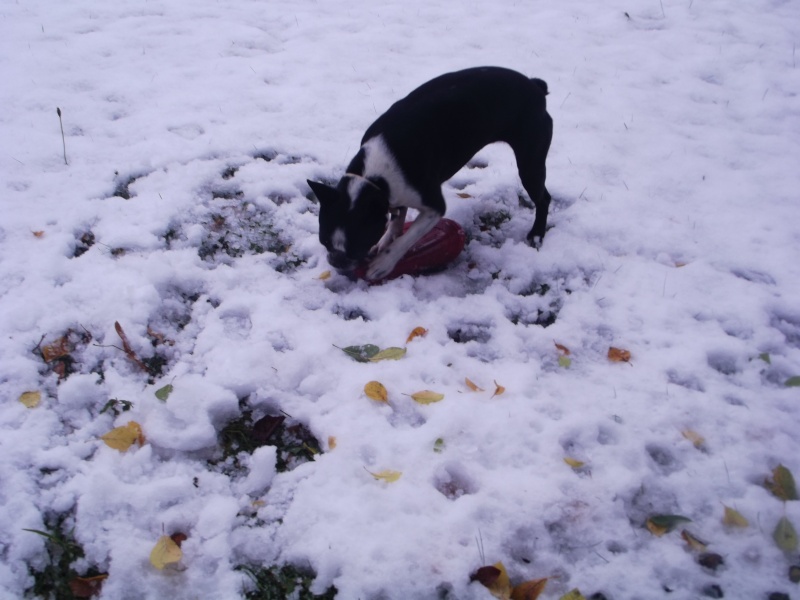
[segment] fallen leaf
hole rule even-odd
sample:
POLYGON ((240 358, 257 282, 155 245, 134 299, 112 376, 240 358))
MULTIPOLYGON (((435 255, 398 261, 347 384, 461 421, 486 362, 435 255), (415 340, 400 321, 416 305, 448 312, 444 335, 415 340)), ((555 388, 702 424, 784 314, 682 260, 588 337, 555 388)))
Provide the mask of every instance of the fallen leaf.
POLYGON ((43 230, 40 230, 36 231, 32 231, 32 234, 37 238, 41 238, 43 237, 45 232, 43 230))
POLYGON ((630 351, 614 347, 610 347, 608 351, 608 358, 613 362, 629 362, 631 358, 631 354, 630 351))
POLYGON ((720 567, 724 565, 724 558, 720 554, 707 552, 703 552, 697 559, 698 564, 712 571, 716 571, 720 567))
POLYGON ((68 585, 72 594, 76 598, 90 598, 100 593, 103 581, 108 578, 108 574, 102 574, 91 577, 75 577, 69 581, 68 585))
POLYGON ((335 449, 337 444, 337 440, 335 436, 329 436, 328 439, 328 446, 329 450, 333 450, 335 449))
POLYGON ((800 386, 800 376, 793 376, 786 380, 784 384, 787 387, 796 387, 800 386))
POLYGON ((369 358, 370 362, 378 362, 384 360, 398 360, 404 357, 407 352, 407 348, 391 347, 380 351, 371 357, 369 358))
POLYGON ((318 279, 324 281, 329 279, 332 275, 331 270, 327 270, 323 272, 318 276, 318 279))
POLYGON ((724 508, 723 524, 729 527, 745 528, 749 526, 748 520, 738 511, 723 504, 724 508))
POLYGON ((115 428, 100 437, 109 447, 123 452, 127 450, 136 442, 141 446, 145 441, 141 427, 136 421, 129 421, 126 425, 115 428))
POLYGON ((506 390, 507 389, 503 386, 497 383, 496 379, 494 382, 496 388, 491 398, 493 398, 496 396, 502 395, 506 390))
POLYGON ((127 357, 142 370, 146 372, 148 371, 147 366, 141 361, 132 348, 125 332, 119 322, 115 322, 115 329, 123 344, 123 350, 127 357))
POLYGON ((369 381, 364 387, 364 391, 368 398, 381 402, 388 402, 388 392, 384 386, 379 381, 369 381))
POLYGON ((684 529, 681 533, 681 536, 691 550, 697 552, 705 552, 707 549, 707 543, 700 540, 690 532, 684 529))
POLYGON ((406 341, 406 344, 410 343, 414 339, 418 337, 422 337, 427 336, 428 330, 420 326, 413 328, 406 341))
POLYGON ((41 348, 42 356, 45 362, 49 363, 58 359, 68 356, 72 349, 66 334, 53 342, 41 348))
POLYGON ((456 194, 459 198, 465 199, 473 197, 469 194, 464 192, 460 192, 456 194))
POLYGON ((794 552, 798 547, 798 540, 797 533, 793 525, 785 515, 779 521, 773 533, 773 538, 780 549, 788 553, 794 552))
POLYGON ((168 384, 158 389, 155 393, 156 398, 162 401, 166 401, 174 389, 173 384, 168 384))
POLYGON ((672 531, 679 524, 687 522, 691 522, 691 519, 677 515, 654 515, 647 519, 646 524, 646 528, 653 534, 659 537, 672 531))
POLYGON ((676 268, 680 268, 685 266, 690 263, 685 262, 677 261, 673 264, 676 268))
POLYGON ((481 567, 474 573, 470 577, 471 581, 477 581, 486 587, 493 596, 501 600, 508 600, 511 598, 512 588, 508 574, 501 561, 492 566, 481 567))
POLYGON ((565 346, 556 342, 554 342, 555 346, 559 352, 566 356, 571 354, 570 350, 565 346))
POLYGON ((558 357, 558 365, 563 368, 569 368, 571 365, 572 359, 565 355, 562 355, 558 357))
POLYGON ((579 590, 579 589, 576 588, 565 594, 558 600, 586 600, 579 590))
POLYGON ((381 480, 390 483, 396 482, 402 476, 402 472, 391 470, 383 470, 376 473, 370 472, 368 469, 367 472, 371 475, 377 480, 381 480))
POLYGON ((19 400, 26 408, 34 408, 40 404, 41 398, 41 391, 26 391, 19 396, 19 400))
POLYGON ((164 567, 170 564, 174 564, 180 561, 182 557, 182 552, 178 544, 169 536, 163 535, 158 540, 150 555, 150 561, 153 566, 161 571, 164 567))
POLYGON ((271 437, 274 433, 285 421, 285 416, 281 415, 266 415, 254 423, 250 434, 252 439, 260 446, 267 445, 271 437))
POLYGON ((765 352, 766 353, 763 353, 759 354, 758 358, 768 364, 771 364, 771 359, 770 354, 765 352))
POLYGON ((537 600, 544 590, 548 579, 546 578, 524 582, 514 587, 511 593, 511 600, 537 600))
POLYGON ((366 344, 359 346, 350 346, 340 349, 356 361, 366 363, 381 350, 379 347, 373 344, 366 344))
POLYGON ((440 401, 444 399, 444 395, 439 393, 428 390, 425 390, 411 394, 411 398, 415 401, 421 404, 431 404, 440 401))
POLYGON ((445 442, 443 438, 437 438, 437 439, 434 443, 433 450, 437 453, 442 453, 444 450, 446 446, 445 442))
POLYGON ((772 480, 765 480, 765 487, 778 498, 784 501, 789 501, 798 500, 798 495, 794 478, 792 472, 787 468, 781 464, 773 470, 773 476, 772 480))
POLYGON ((469 389, 476 392, 480 392, 484 391, 483 389, 478 386, 468 378, 465 378, 465 383, 469 389))
POLYGON ((181 532, 175 532, 177 533, 173 533, 170 537, 176 544, 180 549, 181 546, 183 541, 184 541, 189 538, 188 537, 187 535, 181 532))
POLYGON ((705 440, 703 436, 692 430, 686 429, 681 432, 684 438, 688 440, 698 449, 702 449, 705 445, 705 440))
POLYGON ((585 462, 568 457, 564 457, 564 462, 572 468, 575 469, 579 469, 585 466, 585 462))

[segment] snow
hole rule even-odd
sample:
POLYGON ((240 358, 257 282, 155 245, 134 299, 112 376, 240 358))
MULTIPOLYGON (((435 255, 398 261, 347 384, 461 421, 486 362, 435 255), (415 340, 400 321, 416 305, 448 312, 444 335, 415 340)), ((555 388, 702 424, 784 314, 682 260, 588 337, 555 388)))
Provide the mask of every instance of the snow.
POLYGON ((314 571, 317 594, 335 584, 339 598, 490 598, 468 575, 483 564, 503 561, 514 583, 549 576, 544 598, 558 598, 572 588, 613 598, 698 598, 714 583, 733 599, 799 592, 786 575, 799 556, 779 550, 771 535, 782 515, 800 525, 798 502, 781 502, 762 485, 779 463, 800 474, 798 392, 783 383, 800 372, 800 237, 797 233, 800 137, 796 59, 800 6, 777 0, 687 0, 536 3, 309 0, 69 3, 32 1, 0 7, 0 203, 0 597, 21 598, 46 563, 45 539, 23 529, 46 529, 61 515, 86 554, 73 568, 108 572, 100 598, 238 598, 250 587, 249 576, 234 567, 291 564, 314 571), (373 286, 321 275, 327 268, 306 179, 338 179, 371 120, 417 85, 443 72, 483 64, 507 66, 548 81, 555 134, 548 165, 552 228, 539 252, 523 244, 533 213, 517 201, 522 192, 510 150, 492 145, 445 186, 448 214, 469 232, 465 253, 445 272, 373 286), (325 452, 289 471, 277 472, 273 445, 219 463, 220 431, 248 409, 255 418, 283 412, 311 432, 325 452), (655 513, 690 517, 685 527, 726 560, 716 573, 700 567, 677 531, 656 538, 642 526, 655 513), (418 325, 429 330, 400 361, 359 364, 336 348, 368 343, 399 347, 418 325), (185 533, 181 564, 158 572, 147 559, 162 533, 185 533), (73 373, 62 381, 36 350, 70 332, 73 373), (148 442, 122 453, 105 446, 99 436, 132 420, 141 424, 148 442), (138 356, 166 358, 163 372, 153 381, 125 356, 114 324, 118 321, 138 356), (721 523, 724 505, 741 511, 751 527, 733 531, 721 523), (389 405, 368 400, 362 389, 372 379, 389 389, 389 405), (406 395, 426 388, 446 394, 443 401, 422 407, 406 395), (512 218, 482 232, 480 219, 502 210, 512 218), (27 409, 17 399, 33 389, 44 393, 40 406, 27 409), (631 364, 609 362, 610 346, 631 350, 631 364), (403 472, 395 483, 380 482, 369 475, 387 469, 403 472), (112 398, 133 403, 127 412, 100 411, 112 398), (555 341, 571 350, 569 368, 560 366, 555 341), (64 163, 56 106, 62 111, 68 165, 64 163), (701 450, 682 434, 689 430, 704 436, 701 450), (175 390, 164 402, 154 392, 169 383, 175 390), (487 391, 470 392, 467 377, 487 391), (572 470, 564 457, 587 463, 572 470))

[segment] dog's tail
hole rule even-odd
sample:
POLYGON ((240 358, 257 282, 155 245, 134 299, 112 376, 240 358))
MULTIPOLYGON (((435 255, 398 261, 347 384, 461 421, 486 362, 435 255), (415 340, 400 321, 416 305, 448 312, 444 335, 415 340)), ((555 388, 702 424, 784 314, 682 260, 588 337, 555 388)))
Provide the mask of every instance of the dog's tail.
POLYGON ((548 95, 548 93, 549 93, 547 84, 544 80, 537 78, 531 78, 531 81, 535 84, 543 91, 544 95, 548 95))

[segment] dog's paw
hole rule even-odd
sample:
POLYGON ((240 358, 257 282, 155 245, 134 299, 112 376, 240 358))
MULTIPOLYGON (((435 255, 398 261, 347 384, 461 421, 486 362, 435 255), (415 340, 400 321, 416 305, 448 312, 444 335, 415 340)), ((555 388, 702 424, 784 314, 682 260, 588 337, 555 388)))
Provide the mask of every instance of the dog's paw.
POLYGON ((543 242, 543 236, 535 236, 529 235, 527 238, 529 243, 534 249, 539 250, 541 249, 543 242))
POLYGON ((390 254, 385 252, 377 256, 371 261, 366 274, 368 279, 374 281, 380 280, 388 276, 393 270, 397 263, 397 262, 390 254))

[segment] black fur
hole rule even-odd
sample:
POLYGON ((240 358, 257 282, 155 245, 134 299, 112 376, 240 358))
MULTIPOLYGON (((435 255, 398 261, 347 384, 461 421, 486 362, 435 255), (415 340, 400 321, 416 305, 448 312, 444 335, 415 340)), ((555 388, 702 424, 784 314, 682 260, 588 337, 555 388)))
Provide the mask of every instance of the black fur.
POLYGON ((534 224, 527 238, 537 248, 545 234, 550 197, 545 185, 545 162, 552 136, 552 121, 546 110, 547 83, 510 70, 496 67, 481 67, 446 74, 427 82, 393 105, 368 128, 362 140, 362 147, 348 166, 347 173, 336 188, 308 181, 320 201, 320 240, 329 252, 329 260, 335 268, 345 269, 364 259, 377 244, 378 255, 373 258, 368 275, 375 278, 387 275, 412 240, 399 241, 406 235, 419 238, 426 233, 445 212, 446 207, 440 186, 460 169, 484 146, 496 142, 508 143, 514 152, 521 181, 536 208, 534 224), (420 217, 406 234, 392 241, 392 234, 382 237, 388 211, 395 208, 404 218, 406 206, 419 209, 420 217), (333 240, 337 229, 340 233, 338 244, 333 240), (387 150, 391 160, 384 160, 387 150))

